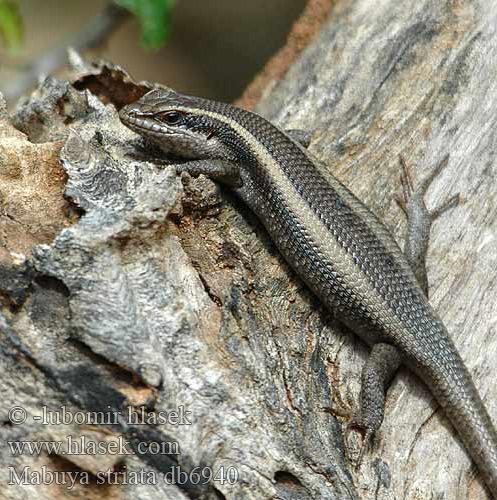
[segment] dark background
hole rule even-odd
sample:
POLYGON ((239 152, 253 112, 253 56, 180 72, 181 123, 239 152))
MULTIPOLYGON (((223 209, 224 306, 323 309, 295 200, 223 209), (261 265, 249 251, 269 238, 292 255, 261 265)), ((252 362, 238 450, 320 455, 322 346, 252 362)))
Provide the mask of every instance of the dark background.
MULTIPOLYGON (((138 80, 145 79, 166 84, 180 91, 226 101, 235 100, 269 58, 284 44, 290 28, 305 6, 305 0, 177 0, 173 13, 172 33, 164 48, 155 52, 146 51, 141 47, 139 22, 135 17, 127 21, 111 35, 102 50, 92 52, 91 57, 95 58, 102 57, 123 66, 138 80)), ((0 91, 7 85, 15 84, 21 67, 53 47, 69 45, 79 31, 101 12, 107 3, 105 0, 86 0, 82 2, 64 2, 56 0, 18 0, 25 27, 25 45, 19 56, 14 59, 2 49, 0 53, 0 91)))

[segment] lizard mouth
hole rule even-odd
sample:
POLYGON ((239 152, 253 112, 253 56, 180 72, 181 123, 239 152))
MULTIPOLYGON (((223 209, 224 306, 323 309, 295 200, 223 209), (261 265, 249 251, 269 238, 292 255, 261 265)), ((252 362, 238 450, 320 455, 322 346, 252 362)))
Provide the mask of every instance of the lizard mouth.
POLYGON ((139 133, 143 132, 160 137, 167 135, 175 135, 174 132, 167 127, 150 118, 152 115, 138 112, 134 110, 128 110, 126 106, 119 111, 119 118, 123 124, 132 130, 139 133))

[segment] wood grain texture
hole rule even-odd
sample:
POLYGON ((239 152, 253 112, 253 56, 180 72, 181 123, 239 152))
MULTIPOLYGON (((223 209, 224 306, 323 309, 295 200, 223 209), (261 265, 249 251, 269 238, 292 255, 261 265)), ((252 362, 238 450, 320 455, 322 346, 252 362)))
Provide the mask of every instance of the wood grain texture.
MULTIPOLYGON (((41 144, 64 140, 60 157, 68 178, 66 192, 81 214, 78 222, 60 232, 53 243, 36 246, 23 265, 2 259, 2 298, 10 293, 3 281, 23 275, 15 308, 4 301, 0 316, 0 369, 10 376, 0 379, 1 420, 6 423, 8 408, 23 404, 33 416, 44 404, 54 410, 64 403, 73 411, 123 411, 128 406, 155 414, 183 407, 192 413, 191 425, 131 425, 123 422, 91 429, 107 439, 126 438, 136 447, 139 442, 179 443, 181 455, 143 453, 124 457, 106 455, 87 460, 60 455, 12 456, 4 446, 0 452, 0 481, 8 480, 8 465, 80 470, 94 475, 110 466, 165 474, 178 464, 188 473, 196 467, 236 467, 240 479, 233 484, 194 484, 78 485, 74 492, 87 498, 106 496, 119 498, 298 499, 488 498, 483 484, 445 416, 423 385, 404 369, 398 373, 388 394, 385 420, 360 469, 353 469, 344 451, 343 422, 329 413, 332 406, 357 402, 361 369, 369 349, 325 312, 283 260, 254 216, 223 188, 202 177, 178 179, 165 168, 135 158, 144 145, 120 124, 115 108, 66 85, 51 83, 17 114, 17 126, 23 126, 30 139, 41 144), (78 102, 71 116, 61 102, 78 102), (43 120, 29 113, 43 110, 43 120)), ((361 0, 337 2, 327 23, 280 83, 259 105, 258 111, 283 127, 315 130, 310 151, 381 217, 401 241, 406 225, 393 197, 400 192, 398 154, 403 153, 418 177, 449 152, 449 166, 433 184, 426 198, 430 207, 460 191, 465 203, 444 215, 434 224, 428 263, 431 300, 445 322, 469 368, 495 422, 497 417, 494 357, 497 351, 496 328, 497 210, 495 180, 497 77, 497 13, 490 2, 361 0)), ((86 435, 82 426, 43 426, 32 421, 25 426, 0 425, 1 441, 16 439, 52 439, 86 435)), ((66 487, 12 487, 4 493, 10 498, 65 498, 66 487)), ((359 442, 351 438, 350 451, 357 454, 359 442)))

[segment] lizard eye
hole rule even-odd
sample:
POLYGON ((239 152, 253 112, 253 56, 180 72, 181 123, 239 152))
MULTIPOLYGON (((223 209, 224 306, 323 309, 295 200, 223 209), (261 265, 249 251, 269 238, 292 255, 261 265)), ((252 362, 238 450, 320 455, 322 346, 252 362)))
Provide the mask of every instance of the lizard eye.
POLYGON ((183 114, 177 111, 171 111, 163 113, 159 114, 159 119, 165 123, 170 125, 174 125, 179 123, 181 120, 183 116, 183 114))

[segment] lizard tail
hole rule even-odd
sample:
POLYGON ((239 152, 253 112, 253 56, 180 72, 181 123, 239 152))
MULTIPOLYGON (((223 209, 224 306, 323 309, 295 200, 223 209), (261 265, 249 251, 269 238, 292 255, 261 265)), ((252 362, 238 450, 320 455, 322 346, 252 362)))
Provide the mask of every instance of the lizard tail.
POLYGON ((460 356, 447 335, 445 337, 447 343, 442 341, 436 356, 424 360, 420 363, 418 358, 413 369, 431 389, 455 428, 481 473, 484 480, 495 499, 497 499, 497 432, 485 408, 471 377, 460 356), (441 369, 441 364, 446 366, 441 369))

